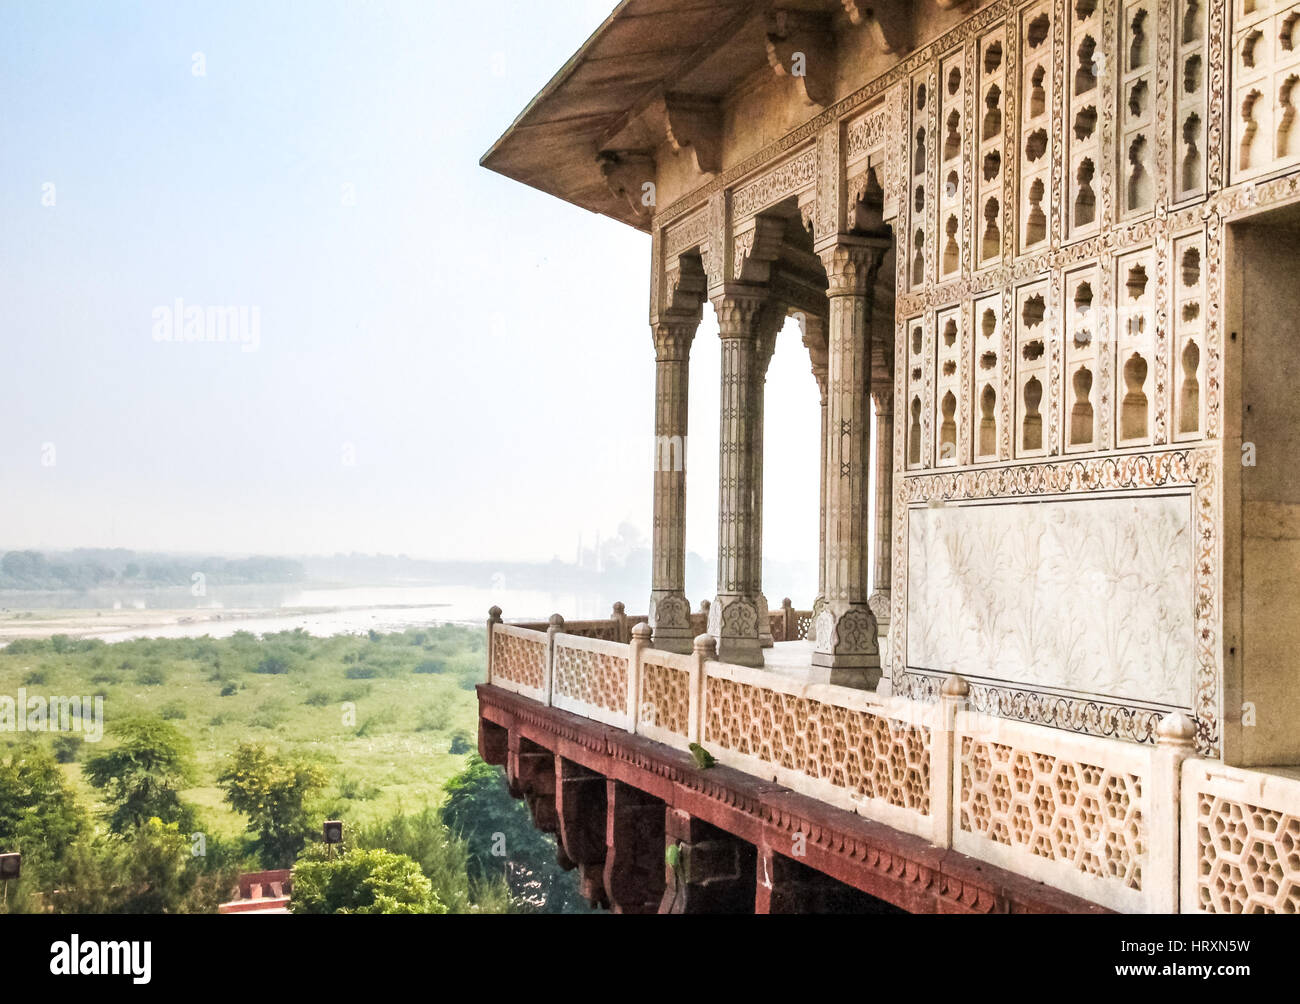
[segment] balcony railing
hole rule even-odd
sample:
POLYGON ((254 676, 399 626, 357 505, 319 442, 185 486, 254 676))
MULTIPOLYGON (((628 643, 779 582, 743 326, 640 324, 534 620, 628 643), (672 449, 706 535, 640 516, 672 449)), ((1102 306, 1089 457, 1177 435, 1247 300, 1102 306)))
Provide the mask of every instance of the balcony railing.
MULTIPOLYGON (((557 615, 543 629, 488 621, 489 683, 550 706, 681 749, 699 741, 721 763, 958 851, 1124 912, 1300 912, 1300 780, 1225 766, 1193 756, 1192 722, 1180 714, 1167 716, 1154 746, 1086 736, 981 714, 967 709, 967 685, 951 676, 934 704, 805 681, 768 669, 755 669, 717 662, 712 638, 700 637, 691 656, 654 650, 645 618, 634 618, 628 643, 607 640, 614 627, 581 637, 557 615)), ((799 613, 786 609, 777 616, 799 633, 799 613)))
MULTIPOLYGON (((647 615, 626 615, 624 603, 616 602, 609 619, 579 620, 564 621, 565 633, 590 638, 626 643, 631 642, 633 626, 649 621, 647 615)), ((780 609, 769 612, 769 628, 775 642, 805 639, 811 627, 813 611, 793 609, 791 599, 785 598, 780 609)), ((691 614, 691 627, 696 635, 706 633, 710 602, 703 600, 699 611, 691 614)), ((545 632, 549 626, 549 621, 516 622, 515 626, 545 632)))

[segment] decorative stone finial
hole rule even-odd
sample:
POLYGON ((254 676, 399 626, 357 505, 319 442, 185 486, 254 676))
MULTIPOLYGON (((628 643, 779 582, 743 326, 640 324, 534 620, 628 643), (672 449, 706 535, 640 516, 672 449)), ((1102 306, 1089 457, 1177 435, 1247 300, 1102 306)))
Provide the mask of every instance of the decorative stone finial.
POLYGON ((564 619, 560 614, 556 613, 551 615, 548 621, 551 627, 558 628, 564 628, 564 619))
POLYGON ((792 609, 792 600, 788 597, 783 598, 781 605, 784 610, 788 610, 792 609))
POLYGON ((619 601, 615 601, 613 604, 613 616, 618 617, 623 616, 625 612, 625 606, 623 602, 619 601))
POLYGON ((700 613, 707 615, 711 605, 709 599, 702 599, 700 602, 700 613))
POLYGON ((652 627, 646 622, 638 622, 632 629, 632 635, 635 640, 639 640, 645 642, 650 642, 652 635, 652 627))
POLYGON ((711 658, 715 658, 717 653, 717 644, 716 640, 712 635, 706 634, 701 634, 694 639, 693 647, 696 654, 711 658))
POLYGON ((494 605, 489 610, 489 621, 492 623, 500 623, 502 618, 502 609, 498 606, 494 605))
POLYGON ((940 691, 943 697, 963 698, 968 697, 970 692, 970 685, 961 675, 951 674, 945 680, 940 691))
POLYGON ((1178 748, 1179 747, 1191 748, 1195 746, 1196 732, 1195 722, 1188 716, 1181 712, 1173 712, 1161 719, 1157 727, 1157 744, 1161 746, 1178 748))

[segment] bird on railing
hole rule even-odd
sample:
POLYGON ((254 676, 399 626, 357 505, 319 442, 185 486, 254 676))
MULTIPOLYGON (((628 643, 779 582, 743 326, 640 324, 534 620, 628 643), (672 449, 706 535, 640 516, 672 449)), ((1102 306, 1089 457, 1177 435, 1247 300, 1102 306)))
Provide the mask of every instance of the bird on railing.
POLYGON ((707 769, 716 765, 716 760, 704 747, 697 743, 691 742, 688 747, 693 758, 697 766, 702 769, 707 769))

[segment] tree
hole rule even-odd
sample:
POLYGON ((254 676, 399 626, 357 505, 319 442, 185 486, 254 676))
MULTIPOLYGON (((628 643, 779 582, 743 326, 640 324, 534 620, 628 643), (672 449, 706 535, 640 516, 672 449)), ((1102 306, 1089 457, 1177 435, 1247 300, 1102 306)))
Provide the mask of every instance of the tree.
POLYGON ((86 818, 54 757, 42 747, 34 743, 24 743, 19 750, 0 760, 0 853, 19 852, 24 854, 26 868, 46 872, 62 860, 67 849, 86 827, 86 818))
POLYGON ((54 912, 68 914, 142 914, 211 913, 226 898, 240 871, 235 861, 194 858, 189 836, 175 823, 166 824, 154 816, 122 836, 84 834, 70 850, 57 881, 57 890, 45 893, 45 901, 54 912))
POLYGON ((412 858, 380 849, 353 849, 328 858, 325 851, 314 847, 295 866, 291 911, 296 914, 439 914, 448 912, 433 890, 431 882, 412 858))
POLYGON ((577 892, 576 873, 566 873, 555 863, 556 849, 553 840, 535 829, 523 802, 512 799, 505 787, 501 770, 486 763, 476 754, 471 754, 463 771, 448 781, 444 789, 448 796, 442 807, 442 817, 452 832, 465 841, 469 850, 468 873, 475 880, 500 878, 509 862, 514 866, 508 875, 513 891, 523 906, 550 913, 585 912, 588 908, 577 892))
POLYGON ((260 745, 244 743, 231 755, 226 769, 218 778, 218 783, 225 789, 227 802, 237 811, 249 816, 248 831, 256 834, 255 846, 266 867, 288 867, 301 851, 313 829, 305 803, 325 786, 327 778, 323 768, 304 759, 284 757, 260 745))
POLYGON ((498 875, 488 880, 470 879, 468 872, 469 852, 465 842, 452 835, 442 820, 438 808, 426 806, 416 814, 396 814, 384 819, 364 824, 352 830, 354 846, 363 849, 380 849, 407 856, 416 862, 431 883, 435 894, 449 913, 511 913, 511 898, 504 876, 498 875))
POLYGON ((193 778, 192 745, 170 722, 154 717, 128 720, 116 728, 119 738, 116 748, 92 758, 85 764, 85 775, 91 785, 104 791, 106 801, 110 807, 109 826, 114 833, 123 833, 156 816, 164 823, 178 822, 188 828, 194 821, 193 810, 181 801, 179 793, 193 778))

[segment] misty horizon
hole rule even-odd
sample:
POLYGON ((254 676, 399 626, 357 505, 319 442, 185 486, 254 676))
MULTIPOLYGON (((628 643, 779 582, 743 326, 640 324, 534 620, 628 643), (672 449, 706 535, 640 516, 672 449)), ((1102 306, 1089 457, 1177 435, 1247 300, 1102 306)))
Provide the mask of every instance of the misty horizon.
MULTIPOLYGON (((6 302, 8 392, 0 401, 0 519, 9 549, 96 547, 193 554, 409 554, 426 560, 561 561, 585 538, 651 522, 655 362, 645 305, 649 282, 649 238, 481 169, 478 156, 609 12, 608 4, 507 5, 510 34, 472 10, 402 2, 364 5, 288 5, 66 12, 12 7, 0 13, 0 85, 9 98, 7 156, 0 164, 0 294, 6 302), (462 81, 455 101, 445 99, 446 80, 462 81)), ((819 395, 793 320, 779 338, 768 380, 764 554, 779 561, 814 561, 817 552, 819 395)), ((719 352, 716 321, 709 307, 692 351, 687 550, 716 556, 719 352)))

